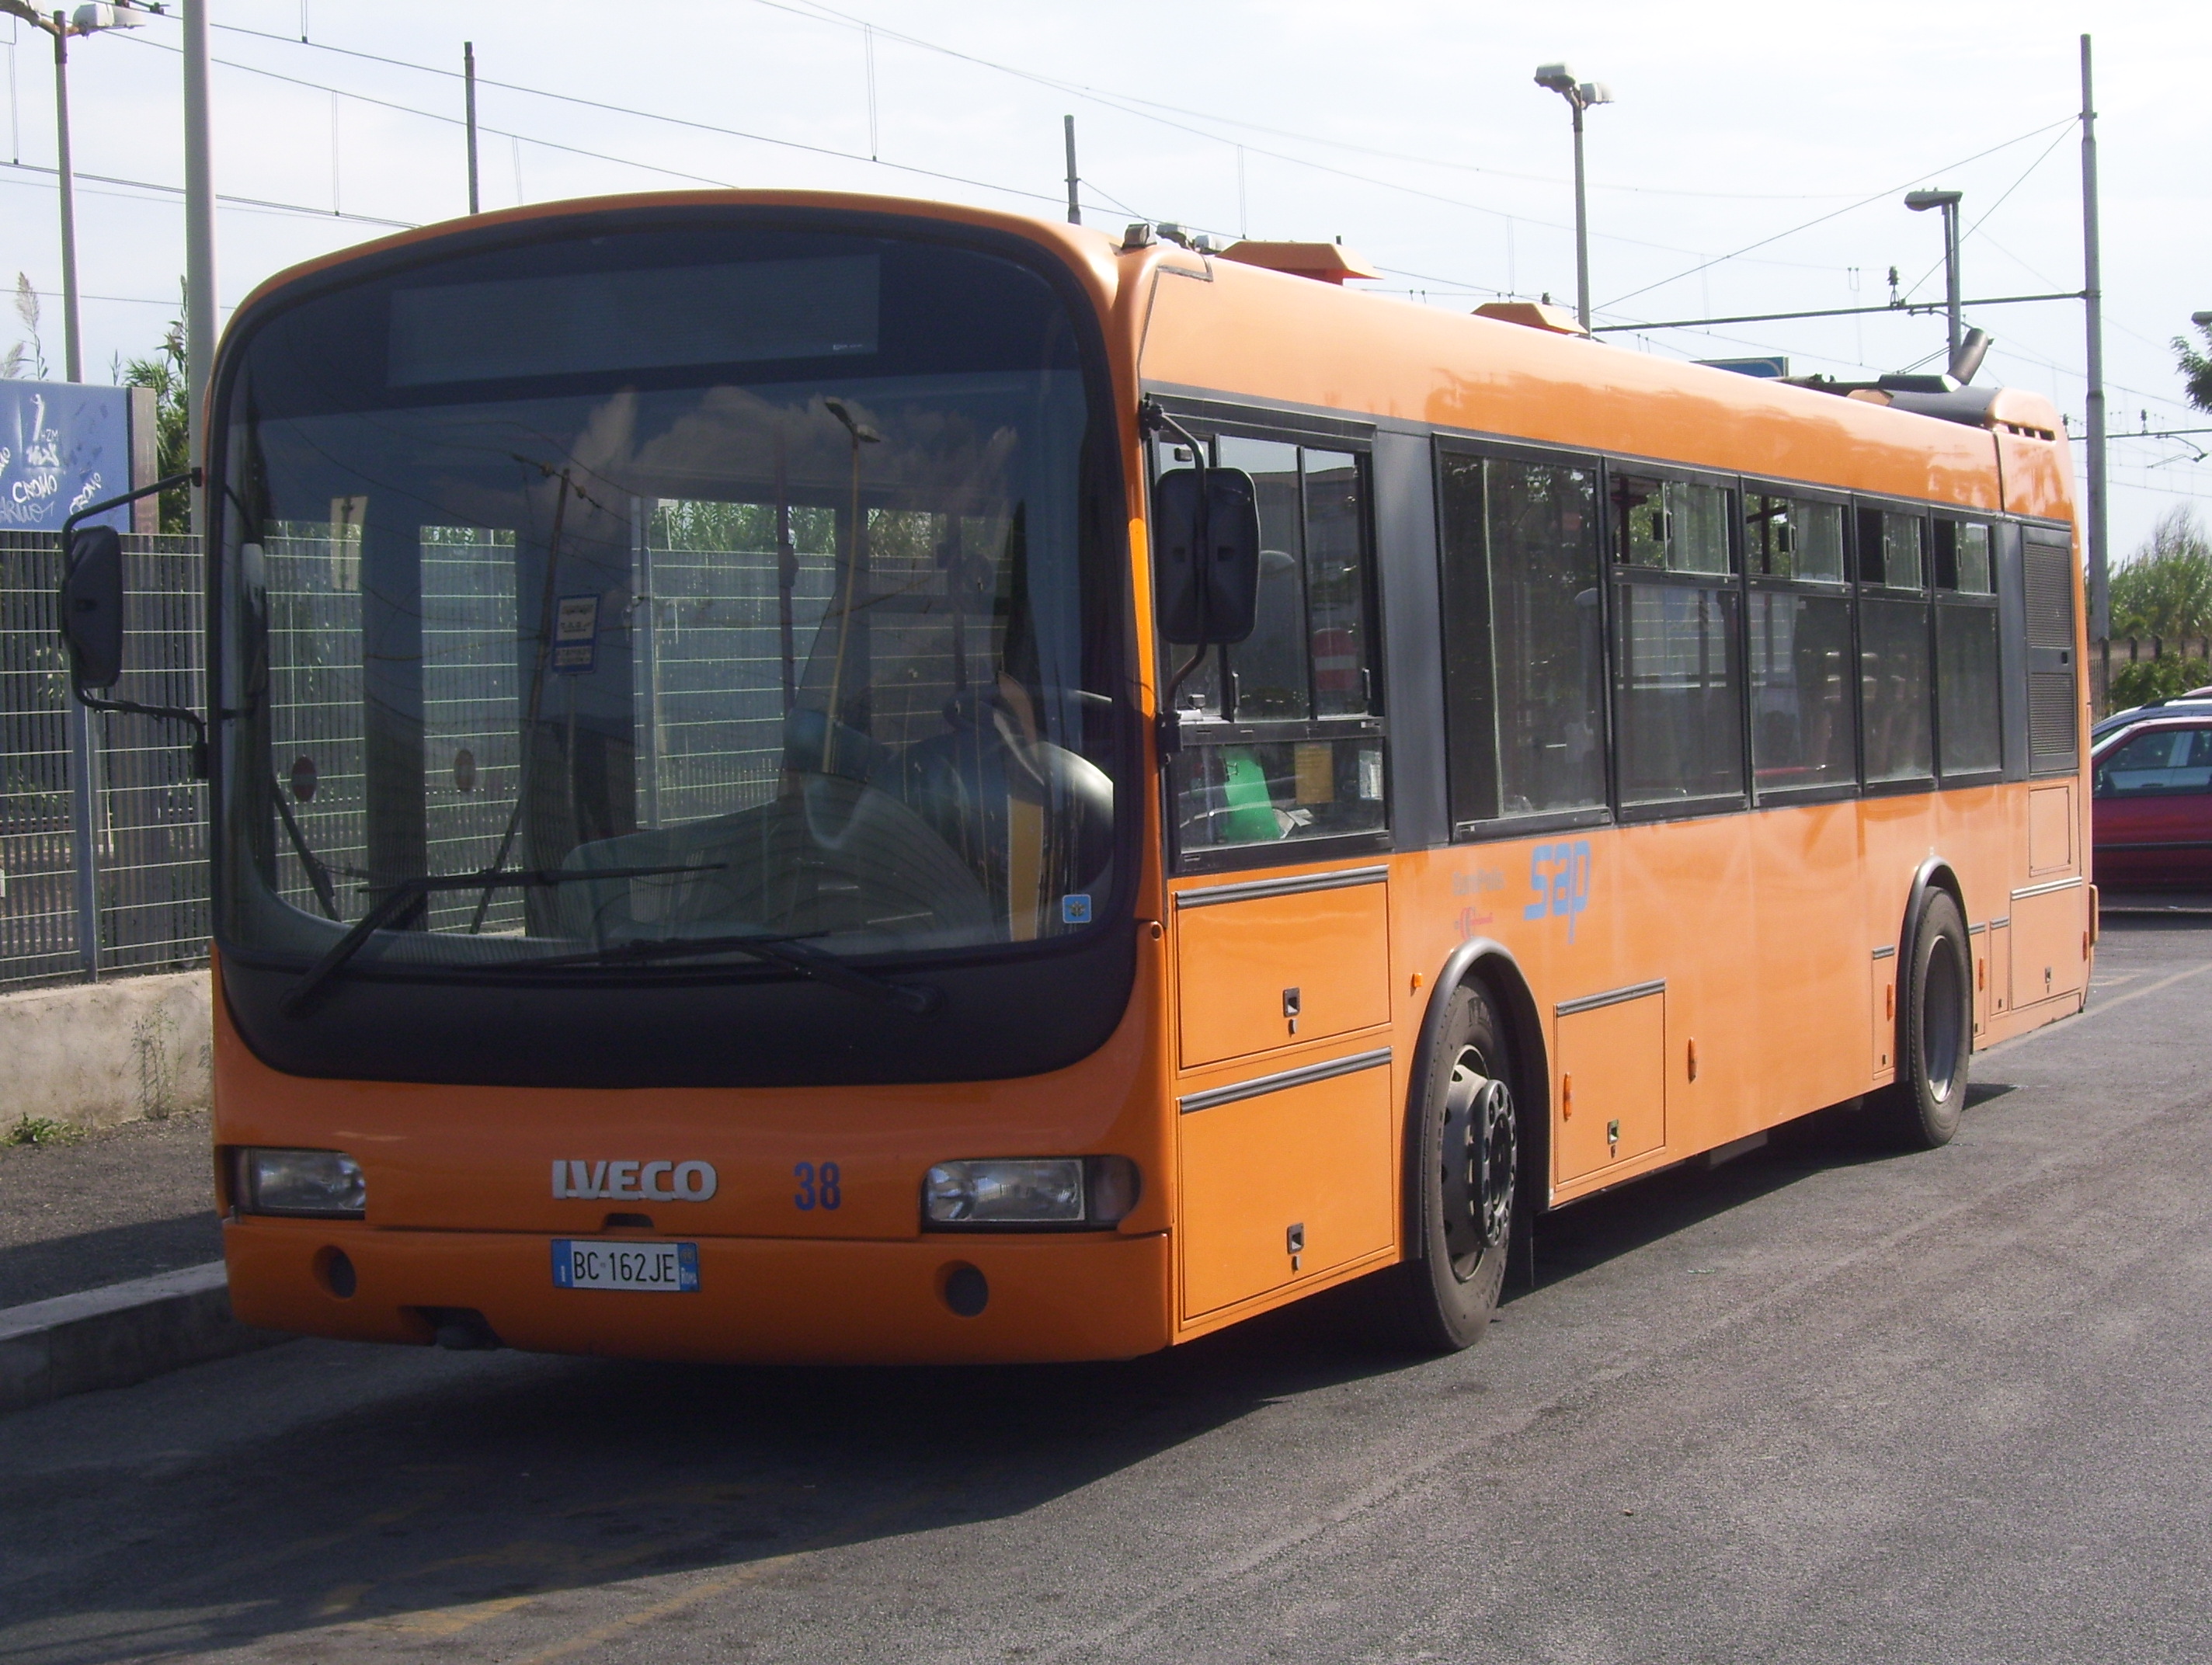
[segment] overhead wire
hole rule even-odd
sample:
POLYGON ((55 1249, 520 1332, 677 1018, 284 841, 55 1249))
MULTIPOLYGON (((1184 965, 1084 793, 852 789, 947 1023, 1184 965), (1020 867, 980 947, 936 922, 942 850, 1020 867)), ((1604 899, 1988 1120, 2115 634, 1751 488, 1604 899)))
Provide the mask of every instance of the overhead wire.
MULTIPOLYGON (((325 220, 337 220, 400 229, 412 229, 420 222, 416 222, 217 192, 216 202, 225 205, 325 220)), ((185 191, 181 186, 72 170, 72 181, 90 181, 180 197, 185 191)), ((58 168, 21 161, 0 162, 0 167, 58 179, 58 168)), ((128 201, 143 199, 124 197, 118 191, 92 193, 128 201)))
MULTIPOLYGON (((1570 183, 1565 177, 1491 167, 1442 157, 1421 155, 1283 128, 1212 111, 1200 111, 1137 94, 1103 89, 1010 64, 890 28, 811 0, 796 5, 785 0, 754 0, 763 7, 817 21, 828 21, 1023 80, 1095 100, 1148 119, 1151 110, 1333 149, 1483 176, 1558 185, 1570 183)), ((1720 200, 1817 200, 1841 197, 1849 193, 1771 193, 1715 191, 1590 181, 1589 189, 1720 200)), ((1200 134, 1225 143, 1236 143, 1215 134, 1200 134)))
POLYGON ((1932 174, 1961 167, 2061 127, 2070 126, 2078 118, 2070 114, 2058 122, 2045 124, 1959 161, 1921 171, 1900 185, 1870 194, 1846 206, 1763 238, 1723 256, 1715 257, 1686 270, 1613 298, 1604 304, 1608 308, 1732 260, 1741 258, 1756 250, 1875 204, 1932 174))
MULTIPOLYGON (((897 171, 1016 196, 1027 200, 1057 203, 1064 200, 1058 195, 889 161, 875 155, 781 138, 743 130, 485 76, 479 74, 477 84, 615 113, 846 161, 890 167, 897 171)), ((881 37, 1081 96, 1209 142, 1228 144, 1235 143, 1216 133, 1117 102, 1119 96, 1062 82, 1016 67, 1001 64, 896 31, 878 28, 881 37)), ((1247 145, 1251 154, 1498 219, 1564 233, 1571 229, 1565 223, 1522 215, 1403 182, 1358 173, 1309 158, 1247 145)), ((251 35, 289 46, 301 46, 447 78, 459 78, 459 71, 321 42, 304 41, 239 26, 220 26, 234 33, 251 35)), ((1678 254, 1695 252, 1676 246, 1610 233, 1599 233, 1599 240, 1678 254)), ((220 64, 302 85, 332 90, 322 84, 226 59, 216 59, 220 64)), ((757 0, 757 3, 814 21, 825 21, 817 12, 771 0, 757 0)), ((831 14, 828 19, 848 27, 867 27, 841 14, 831 14)), ((452 124, 460 118, 415 109, 412 112, 452 124)), ((1826 270, 1826 266, 1789 261, 1759 263, 1826 270)), ((362 94, 346 94, 369 102, 382 102, 393 108, 412 109, 362 94)), ((522 142, 574 149, 523 134, 522 142)), ((1338 142, 1316 139, 1309 142, 1327 144, 1338 142)), ((479 131, 501 131, 480 125, 479 131)), ((649 169, 652 164, 628 163, 649 169)), ((600 157, 624 163, 624 158, 600 157)))
MULTIPOLYGON (((1959 240, 1961 246, 1978 234, 2002 205, 2057 149, 2068 135, 2062 130, 2052 141, 1968 228, 1960 234, 1959 240)), ((1908 301, 1929 277, 1945 267, 1946 258, 1941 258, 1905 291, 1908 301)))
MULTIPOLYGON (((1058 204, 1062 197, 908 164, 883 161, 858 153, 775 137, 533 88, 507 88, 580 105, 848 161, 862 162, 956 184, 1058 204)), ((551 139, 479 123, 477 131, 539 147, 721 189, 737 188, 730 180, 598 151, 551 139)), ((210 61, 230 69, 313 90, 335 92, 343 98, 449 125, 465 126, 465 118, 430 110, 226 58, 216 58, 210 61)), ((182 49, 166 43, 125 36, 152 49, 177 53, 182 49)), ((480 77, 478 85, 502 84, 480 77)), ((319 43, 293 42, 314 47, 319 43)))
MULTIPOLYGON (((1220 134, 1153 112, 1158 112, 1291 140, 1412 163, 1489 176, 1556 182, 1543 175, 1524 174, 1316 136, 1212 112, 1202 112, 1133 94, 1117 94, 1003 64, 900 31, 884 29, 820 3, 792 5, 781 0, 755 0, 757 4, 796 16, 853 28, 872 28, 884 39, 1091 100, 1128 114, 1217 143, 1231 143, 1220 134)), ((479 84, 523 94, 843 161, 868 163, 919 176, 1036 201, 1059 203, 1058 195, 802 142, 498 79, 479 76, 479 84)), ((1394 180, 1376 178, 1304 157, 1255 147, 1245 147, 1263 156, 1514 222, 1565 231, 1567 228, 1394 180)), ((717 188, 732 188, 728 180, 482 124, 477 131, 573 155, 717 188)), ((1619 297, 1607 306, 1607 312, 1622 301, 1730 261, 1746 259, 1757 250, 1894 194, 1893 186, 1765 238, 1619 297)), ((217 59, 225 68, 307 88, 329 92, 367 104, 449 125, 465 125, 461 118, 229 59, 217 59)), ((459 71, 321 41, 301 39, 233 24, 216 24, 223 31, 452 79, 462 78, 459 71)), ((220 199, 233 206, 307 217, 327 218, 403 228, 412 222, 257 199, 225 197, 220 199)), ((1924 172, 1916 177, 1966 166, 2056 129, 2070 128, 2076 118, 2069 117, 2033 129, 1963 159, 1924 172)), ((1980 217, 1966 235, 1978 234, 1992 215, 2063 142, 2063 131, 1980 217)), ((1389 267, 1394 275, 1473 293, 1503 295, 1510 291, 1389 267)), ((1117 211, 1135 216, 1136 211, 1087 179, 1085 185, 1117 211)), ((174 194, 178 188, 136 180, 110 180, 127 187, 174 194)), ((1690 252, 1640 239, 1608 236, 1606 240, 1678 252, 1690 252)), ((1661 195, 1762 197, 1765 193, 1713 193, 1656 190, 1661 195)), ((1765 344, 1707 333, 1707 339, 1765 348, 1765 344)), ((175 52, 179 49, 141 37, 125 36, 161 50, 175 52)), ((2149 345, 2164 346, 2121 325, 2123 331, 2149 345)), ((1852 362, 1816 354, 1808 355, 1839 364, 1852 362)), ((1807 264, 1813 263, 1762 261, 1756 264, 1807 264)), ((2048 367, 2067 374, 2079 374, 2054 364, 2048 367)), ((1776 194, 1774 200, 1803 199, 1776 194)))

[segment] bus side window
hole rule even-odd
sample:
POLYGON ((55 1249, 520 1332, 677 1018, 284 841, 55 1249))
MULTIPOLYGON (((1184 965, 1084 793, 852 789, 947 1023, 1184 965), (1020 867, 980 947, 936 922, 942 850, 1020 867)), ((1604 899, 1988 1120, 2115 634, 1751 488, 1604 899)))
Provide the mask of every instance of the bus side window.
POLYGON ((1865 779, 1869 785, 1926 781, 1933 778, 1933 667, 1930 651, 1929 605, 1923 587, 1927 571, 1928 523, 1919 516, 1886 510, 1860 510, 1860 646, 1865 779))
MULTIPOLYGON (((1362 455, 1276 440, 1223 435, 1211 442, 1211 462, 1246 471, 1255 485, 1262 546, 1255 625, 1247 640, 1215 651, 1184 683, 1179 696, 1181 750, 1172 761, 1178 852, 1183 858, 1230 848, 1382 832, 1385 828, 1383 727, 1374 708, 1380 680, 1375 667, 1366 464, 1362 455)), ((1167 662, 1180 665, 1188 649, 1170 649, 1167 662)))
POLYGON ((1987 524, 1938 520, 1935 524, 1936 722, 1940 771, 1946 779, 1994 773, 2002 765, 1999 623, 1992 576, 1991 529, 1987 524))
POLYGON ((1720 807, 1743 798, 1741 605, 1730 531, 1732 494, 1723 487, 1620 474, 1612 481, 1617 544, 1614 630, 1619 787, 1623 806, 1650 811, 1720 807))
POLYGON ((1856 783, 1856 702, 1852 690, 1850 601, 1844 583, 1843 508, 1837 504, 1754 495, 1745 507, 1746 548, 1751 578, 1748 625, 1751 732, 1755 786, 1761 799, 1801 789, 1829 790, 1856 783))
POLYGON ((1601 809, 1606 801, 1602 645, 1598 608, 1599 539, 1595 469, 1576 464, 1486 459, 1447 450, 1439 454, 1447 731, 1452 820, 1462 828, 1499 817, 1601 809))

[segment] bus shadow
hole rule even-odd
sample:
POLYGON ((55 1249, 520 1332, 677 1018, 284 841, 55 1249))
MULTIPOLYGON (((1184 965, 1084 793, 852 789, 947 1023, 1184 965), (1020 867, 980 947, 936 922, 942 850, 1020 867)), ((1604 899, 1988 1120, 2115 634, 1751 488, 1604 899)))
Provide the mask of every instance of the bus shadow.
MULTIPOLYGON (((729 1595, 811 1580, 808 1553, 1021 1516, 1250 1414, 1270 1402, 1376 1370, 1378 1355, 1350 1342, 1346 1310, 1323 1302, 1279 1312, 1183 1347, 1125 1364, 954 1369, 752 1369, 500 1356, 409 1356, 404 1392, 334 1397, 331 1411, 265 1441, 240 1440, 218 1460, 103 1468, 94 1488, 51 1507, 70 1521, 111 1523, 66 1557, 54 1557, 20 1478, 1 1483, 0 1555, 39 1553, 48 1575, 10 1583, 0 1658, 65 1665, 302 1643, 319 1659, 478 1644, 507 1656, 535 1652, 514 1639, 556 1622, 582 1630, 682 1590, 729 1595), (159 1522, 160 1570, 149 1577, 146 1535, 131 1524, 159 1522), (671 1575, 605 1602, 564 1598, 671 1575)), ((388 1352, 310 1343, 367 1373, 389 1363, 388 1352)))
MULTIPOLYGON (((94 1665, 154 1655, 304 1644, 319 1659, 456 1647, 516 1657, 656 1602, 732 1600, 822 1577, 810 1554, 1018 1518, 1296 1395, 1418 1364, 1375 1340, 1373 1285, 1358 1282, 1164 1353, 1122 1364, 956 1369, 768 1369, 647 1364, 514 1355, 417 1355, 320 1343, 323 1371, 390 1372, 386 1389, 329 1394, 326 1412, 198 1463, 126 1463, 81 1472, 91 1491, 69 1501, 67 1518, 117 1523, 46 1577, 10 1581, 0 1660, 94 1665), (160 1572, 149 1577, 145 1534, 127 1527, 159 1522, 160 1572)), ((1536 1236, 1537 1287, 1559 1283, 1825 1170, 1893 1156, 1860 1118, 1826 1112, 1783 1130, 1768 1147, 1715 1170, 1678 1168, 1542 1221, 1536 1236)), ((0 1486, 0 1554, 46 1549, 22 1480, 0 1486)), ((277 1367, 291 1348, 210 1370, 277 1367)), ((1517 1267, 1507 1298, 1528 1292, 1517 1267)), ((2010 1090, 1978 1087, 1978 1103, 2010 1090)))
MULTIPOLYGON (((1864 1109, 1839 1104, 1774 1128, 1765 1146, 1715 1168, 1694 1159, 1540 1218, 1534 1234, 1534 1252, 1511 1268, 1504 1298, 1512 1301, 1581 1274, 1825 1171, 1903 1159, 1909 1157, 1864 1109)), ((1967 1086, 1966 1109, 1971 1109, 2016 1091, 2011 1084, 1973 1082, 1967 1086)))

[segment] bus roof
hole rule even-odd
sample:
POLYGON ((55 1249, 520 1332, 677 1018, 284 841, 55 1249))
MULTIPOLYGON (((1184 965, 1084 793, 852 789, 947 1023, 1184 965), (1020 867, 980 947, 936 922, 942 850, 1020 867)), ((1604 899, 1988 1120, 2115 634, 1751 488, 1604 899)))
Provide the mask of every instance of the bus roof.
POLYGON ((927 199, 812 191, 714 190, 600 197, 532 204, 416 228, 319 257, 265 279, 233 315, 234 328, 274 296, 307 279, 449 237, 541 222, 665 207, 814 208, 981 226, 1040 242, 1064 259, 1109 322, 1119 369, 1133 363, 1144 386, 1578 447, 1716 470, 2058 519, 2071 519, 2071 471, 2061 425, 2047 400, 2020 390, 1996 390, 1978 424, 1874 403, 1660 357, 1591 339, 1440 309, 1157 242, 1126 249, 1105 233, 1057 221, 927 199))

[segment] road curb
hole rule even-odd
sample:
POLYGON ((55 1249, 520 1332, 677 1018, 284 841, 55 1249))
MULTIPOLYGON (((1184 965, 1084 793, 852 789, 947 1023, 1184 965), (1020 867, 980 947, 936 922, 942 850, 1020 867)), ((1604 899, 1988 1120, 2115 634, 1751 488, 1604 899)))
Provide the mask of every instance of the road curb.
POLYGON ((0 1310, 0 1413, 22 1409, 73 1395, 127 1385, 185 1366, 276 1345, 295 1338, 242 1325, 232 1316, 225 1265, 218 1261, 0 1310))

